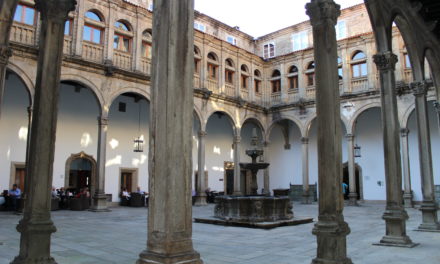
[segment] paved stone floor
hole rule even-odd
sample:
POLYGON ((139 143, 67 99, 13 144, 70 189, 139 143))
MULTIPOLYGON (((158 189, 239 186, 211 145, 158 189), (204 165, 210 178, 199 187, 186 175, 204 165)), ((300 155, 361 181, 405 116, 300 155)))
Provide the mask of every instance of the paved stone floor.
MULTIPOLYGON (((52 254, 60 264, 94 264, 115 263, 120 264, 135 263, 138 254, 146 247, 146 223, 147 209, 139 208, 115 207, 108 213, 61 211, 53 212, 52 216, 58 230, 52 237, 52 254)), ((228 227, 203 224, 193 224, 194 247, 200 252, 205 263, 210 264, 309 264, 316 253, 316 238, 311 233, 314 224, 278 228, 270 230, 262 230, 234 227, 228 227)), ((407 224, 408 236, 421 245, 413 249, 375 246, 371 244, 379 241, 384 234, 384 222, 381 218, 384 208, 383 204, 366 203, 359 207, 346 207, 344 213, 352 231, 348 238, 348 253, 355 264, 440 264, 440 233, 419 232, 413 231, 421 221, 421 213, 415 209, 408 209, 410 219, 407 224)), ((19 235, 14 228, 21 217, 8 212, 0 212, 0 264, 8 264, 18 252, 19 235)), ((296 216, 317 217, 317 204, 309 205, 293 204, 296 216)), ((202 207, 194 207, 193 216, 210 216, 214 206, 202 207)))

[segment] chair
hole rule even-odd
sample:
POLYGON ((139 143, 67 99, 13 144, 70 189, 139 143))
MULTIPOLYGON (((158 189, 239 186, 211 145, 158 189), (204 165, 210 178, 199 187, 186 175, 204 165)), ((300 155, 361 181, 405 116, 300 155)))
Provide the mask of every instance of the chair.
POLYGON ((129 205, 132 207, 141 207, 145 206, 145 198, 143 194, 137 193, 131 193, 131 197, 129 201, 129 205))

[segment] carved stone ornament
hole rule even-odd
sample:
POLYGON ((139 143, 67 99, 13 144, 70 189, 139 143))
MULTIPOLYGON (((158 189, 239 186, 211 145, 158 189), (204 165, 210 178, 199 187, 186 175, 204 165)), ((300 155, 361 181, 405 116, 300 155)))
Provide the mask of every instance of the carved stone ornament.
POLYGON ((77 1, 75 0, 35 0, 35 7, 41 14, 44 20, 44 16, 46 18, 59 23, 65 23, 68 17, 68 13, 75 10, 75 5, 76 7, 77 1))
POLYGON ((12 49, 7 46, 1 45, 0 48, 0 64, 4 64, 3 65, 7 64, 7 63, 9 59, 12 55, 13 54, 12 49))
POLYGON ((333 25, 337 25, 337 19, 341 13, 340 9, 340 5, 336 4, 333 0, 312 0, 312 2, 306 5, 306 12, 309 17, 310 15, 312 26, 317 26, 322 24, 329 23, 333 25))
POLYGON ((396 55, 391 52, 387 52, 383 53, 379 53, 373 56, 374 63, 376 64, 379 71, 382 71, 395 70, 395 66, 398 61, 398 59, 397 55, 396 55))
POLYGON ((426 95, 426 94, 428 90, 428 85, 425 81, 421 81, 419 82, 412 82, 410 85, 410 87, 415 97, 416 96, 426 95))
POLYGON ((309 138, 307 137, 302 137, 301 140, 302 144, 309 144, 309 138))

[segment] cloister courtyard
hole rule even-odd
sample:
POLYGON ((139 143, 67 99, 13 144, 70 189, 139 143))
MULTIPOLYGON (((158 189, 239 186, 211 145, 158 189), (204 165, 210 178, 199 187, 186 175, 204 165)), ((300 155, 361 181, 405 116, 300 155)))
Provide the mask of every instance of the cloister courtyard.
MULTIPOLYGON (((52 212, 52 218, 58 230, 52 237, 52 255, 59 264, 122 264, 135 263, 139 253, 145 248, 145 238, 147 234, 147 208, 113 207, 111 212, 97 214, 92 212, 63 210, 52 212)), ((194 248, 201 254, 205 264, 309 264, 316 253, 316 237, 311 234, 314 223, 296 226, 284 227, 266 230, 193 223, 194 248)), ((385 205, 381 203, 366 202, 357 207, 345 207, 344 215, 352 231, 347 238, 348 255, 355 264, 431 264, 440 263, 440 237, 438 233, 414 231, 421 222, 421 212, 416 209, 407 209, 410 218, 407 224, 408 234, 414 242, 420 244, 413 248, 385 247, 371 245, 382 238, 386 223, 381 219, 385 205)), ((19 233, 13 228, 22 217, 8 212, 0 212, 0 263, 7 263, 17 255, 19 248, 19 233)), ((318 204, 306 205, 294 203, 294 212, 296 217, 312 217, 316 220, 318 212, 318 204)), ((193 217, 204 217, 213 215, 213 204, 205 207, 193 207, 193 217)))

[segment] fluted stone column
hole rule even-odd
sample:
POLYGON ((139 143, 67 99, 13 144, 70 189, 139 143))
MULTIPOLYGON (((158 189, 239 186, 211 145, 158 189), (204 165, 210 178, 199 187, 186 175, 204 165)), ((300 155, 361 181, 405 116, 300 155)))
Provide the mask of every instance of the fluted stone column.
POLYGON ((241 136, 239 136, 239 132, 237 132, 235 136, 234 134, 233 146, 234 146, 233 150, 234 162, 234 188, 233 195, 237 195, 238 196, 243 194, 241 190, 241 169, 239 164, 240 162, 240 148, 241 136))
POLYGON ((404 182, 404 195, 403 193, 404 204, 405 208, 413 208, 414 206, 413 201, 413 197, 411 185, 410 165, 409 154, 409 150, 408 139, 409 129, 405 128, 404 128, 400 130, 402 149, 403 170, 404 178, 403 176, 404 182))
POLYGON ((318 138, 318 169, 319 191, 319 213, 318 220, 313 230, 313 234, 317 236, 317 256, 311 263, 318 264, 351 264, 351 260, 347 257, 346 236, 350 233, 350 229, 343 216, 342 173, 342 131, 340 117, 339 82, 337 56, 337 46, 335 28, 341 7, 331 0, 313 0, 305 6, 310 17, 313 30, 316 83, 317 132, 318 138))
POLYGON ((151 119, 149 157, 149 188, 148 233, 147 248, 140 254, 137 264, 162 264, 174 263, 197 264, 203 263, 199 254, 193 249, 192 234, 192 208, 191 195, 193 115, 194 100, 193 95, 194 55, 194 34, 193 30, 194 16, 194 0, 155 0, 154 5, 153 30, 155 34, 153 41, 152 78, 151 82, 152 92, 151 104, 152 108, 151 119))
POLYGON ((422 223, 418 229, 422 231, 440 231, 440 226, 437 214, 438 206, 435 197, 435 192, 433 171, 432 164, 431 144, 427 103, 427 98, 428 84, 424 81, 419 82, 414 82, 410 84, 412 90, 415 97, 416 109, 415 109, 418 131, 419 153, 420 170, 421 174, 421 180, 423 200, 420 209, 422 213, 422 223))
POLYGON ((29 148, 29 153, 27 159, 27 179, 26 190, 27 196, 23 218, 18 224, 17 229, 21 234, 19 255, 13 260, 12 264, 44 263, 48 264, 56 262, 50 255, 51 234, 56 231, 50 215, 52 178, 58 106, 61 64, 64 36, 64 25, 70 11, 74 11, 76 0, 35 0, 36 8, 41 13, 42 23, 39 46, 39 52, 35 93, 35 99, 29 148))
POLYGON ((302 203, 305 204, 311 204, 312 200, 311 193, 310 195, 309 172, 309 138, 305 137, 301 137, 302 149, 302 173, 303 191, 302 198, 303 196, 302 203))
POLYGON ((206 195, 205 191, 207 188, 205 180, 205 141, 207 133, 204 131, 199 131, 198 136, 198 169, 197 188, 196 192, 197 194, 196 198, 195 205, 199 206, 203 206, 207 205, 206 195))
POLYGON ((401 191, 402 185, 401 159, 400 152, 399 131, 400 127, 398 119, 397 98, 395 90, 396 81, 394 73, 396 64, 398 60, 396 55, 391 52, 383 52, 373 56, 374 61, 380 73, 382 113, 382 123, 383 133, 384 155, 385 174, 386 184, 386 196, 387 200, 386 209, 383 215, 386 225, 386 234, 377 245, 411 247, 415 245, 406 234, 406 222, 408 218, 407 213, 403 207, 403 200, 401 191))
POLYGON ((358 195, 356 191, 356 187, 355 166, 354 144, 354 142, 355 136, 352 134, 347 134, 346 136, 348 148, 348 164, 349 184, 348 182, 349 188, 349 195, 348 193, 349 201, 349 205, 354 206, 358 205, 357 204, 357 199, 358 195))
MULTIPOLYGON (((264 170, 264 195, 269 196, 271 195, 270 186, 270 171, 269 167, 265 169, 264 170)), ((270 142, 268 141, 264 141, 263 144, 264 162, 269 163, 270 163, 269 153, 269 146, 270 142)))
POLYGON ((15 12, 18 0, 0 0, 0 117, 1 119, 1 114, 6 74, 7 66, 9 58, 12 56, 12 51, 9 46, 9 38, 15 12))
POLYGON ((107 138, 108 122, 108 118, 104 116, 98 116, 98 138, 97 161, 97 165, 98 169, 96 177, 95 186, 95 192, 93 196, 93 204, 91 210, 95 212, 108 212, 109 210, 107 206, 107 198, 105 194, 105 174, 106 154, 107 138))

